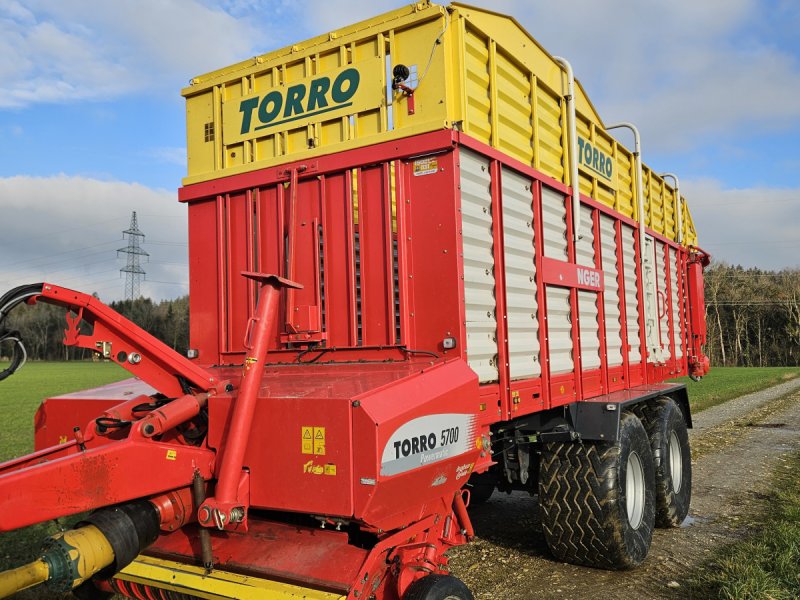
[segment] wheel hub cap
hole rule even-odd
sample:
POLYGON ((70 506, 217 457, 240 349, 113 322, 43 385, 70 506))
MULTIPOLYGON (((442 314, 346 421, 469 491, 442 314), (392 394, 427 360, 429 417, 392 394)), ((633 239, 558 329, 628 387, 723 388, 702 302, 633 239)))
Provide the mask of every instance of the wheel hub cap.
POLYGON ((677 436, 675 432, 672 432, 670 436, 669 445, 669 464, 673 490, 679 493, 682 483, 682 453, 680 444, 677 436))
POLYGON ((643 466, 640 458, 636 452, 631 452, 628 457, 626 475, 626 508, 628 520, 633 529, 637 529, 642 524, 645 501, 645 487, 643 466))

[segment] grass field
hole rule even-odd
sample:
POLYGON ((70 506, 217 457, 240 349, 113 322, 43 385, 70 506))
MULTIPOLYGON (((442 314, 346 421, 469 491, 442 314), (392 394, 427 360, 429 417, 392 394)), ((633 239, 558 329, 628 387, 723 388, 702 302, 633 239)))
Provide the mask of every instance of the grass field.
POLYGON ((764 508, 762 514, 750 516, 754 521, 751 526, 755 533, 743 541, 727 547, 719 552, 693 576, 692 598, 717 598, 727 600, 752 599, 790 600, 800 598, 800 454, 787 462, 775 475, 772 483, 773 491, 763 504, 764 508))
MULTIPOLYGON (((15 374, 0 383, 0 462, 28 453, 33 450, 33 416, 41 401, 48 397, 94 387, 121 380, 131 375, 114 363, 73 362, 52 363, 42 362, 30 362, 15 374)), ((8 365, 0 365, 1 369, 8 365)))
POLYGON ((800 368, 796 367, 739 368, 733 367, 715 367, 699 382, 693 382, 687 377, 680 378, 673 381, 687 384, 692 411, 700 411, 722 403, 737 397, 763 389, 789 380, 800 376, 800 368))

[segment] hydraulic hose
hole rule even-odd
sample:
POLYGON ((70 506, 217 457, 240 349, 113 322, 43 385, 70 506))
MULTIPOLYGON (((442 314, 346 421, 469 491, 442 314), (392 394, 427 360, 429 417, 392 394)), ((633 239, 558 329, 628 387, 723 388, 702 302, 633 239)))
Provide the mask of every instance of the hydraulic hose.
POLYGON ((16 287, 0 297, 0 342, 9 341, 15 344, 10 365, 4 370, 0 372, 0 382, 13 374, 24 365, 27 359, 27 353, 21 336, 19 332, 5 327, 5 320, 11 310, 29 298, 40 295, 43 287, 43 282, 16 287))
POLYGON ((0 372, 0 382, 13 374, 23 366, 27 360, 27 352, 18 331, 6 331, 0 330, 0 342, 14 342, 14 346, 10 366, 0 372))

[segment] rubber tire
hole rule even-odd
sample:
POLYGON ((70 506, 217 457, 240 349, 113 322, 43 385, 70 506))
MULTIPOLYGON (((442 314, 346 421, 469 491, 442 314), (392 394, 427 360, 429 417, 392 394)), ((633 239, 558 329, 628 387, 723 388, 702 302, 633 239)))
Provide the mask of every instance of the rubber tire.
POLYGON ((488 501, 492 495, 496 487, 496 477, 487 473, 473 474, 464 487, 470 492, 470 506, 476 506, 484 503, 488 501))
POLYGON ((440 575, 432 574, 424 577, 413 582, 408 588, 403 596, 403 600, 474 600, 472 593, 462 581, 457 578, 450 575, 440 575))
POLYGON ((686 423, 682 412, 675 401, 668 397, 661 397, 651 402, 640 404, 633 410, 642 421, 649 436, 655 468, 656 508, 655 526, 665 528, 680 526, 688 514, 691 499, 692 475, 691 454, 686 423), (681 466, 682 470, 680 489, 675 492, 670 467, 671 460, 669 439, 674 431, 681 450, 681 466))
POLYGON ((654 468, 648 436, 640 420, 633 414, 626 411, 621 414, 619 441, 615 443, 571 442, 545 444, 540 459, 539 495, 542 524, 547 544, 552 554, 561 561, 592 567, 616 570, 634 568, 646 558, 652 539, 655 511, 654 468), (639 457, 643 472, 644 494, 643 512, 639 526, 634 529, 628 519, 625 483, 627 475, 628 456, 635 451, 639 457))

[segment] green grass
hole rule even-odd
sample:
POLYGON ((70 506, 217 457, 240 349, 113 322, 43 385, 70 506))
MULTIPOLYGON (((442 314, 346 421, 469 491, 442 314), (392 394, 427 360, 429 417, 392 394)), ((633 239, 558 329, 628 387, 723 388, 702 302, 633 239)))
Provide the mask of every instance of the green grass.
MULTIPOLYGON (((33 420, 35 412, 42 400, 49 397, 94 387, 121 380, 131 375, 113 363, 73 362, 29 362, 15 374, 0 382, 0 462, 29 453, 33 450, 33 420)), ((0 368, 5 368, 8 364, 3 364, 0 368)))
POLYGON ((721 550, 693 576, 692 597, 731 600, 761 599, 786 600, 800 598, 800 455, 795 455, 784 468, 774 476, 772 495, 764 502, 763 512, 757 516, 756 533, 749 536, 743 541, 731 545, 721 550))
POLYGON ((701 411, 740 396, 754 392, 789 380, 800 376, 800 367, 790 367, 741 368, 733 367, 713 367, 709 373, 699 382, 693 382, 687 377, 676 379, 671 381, 687 384, 692 411, 701 411))

